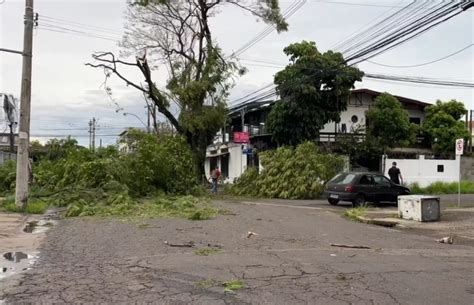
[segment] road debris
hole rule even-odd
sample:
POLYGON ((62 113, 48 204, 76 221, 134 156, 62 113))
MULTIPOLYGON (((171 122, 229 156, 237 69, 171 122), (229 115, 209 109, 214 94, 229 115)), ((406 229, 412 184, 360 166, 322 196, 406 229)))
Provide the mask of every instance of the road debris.
POLYGON ((250 238, 252 236, 256 236, 259 234, 249 231, 247 234, 247 238, 250 238))
POLYGON ((440 243, 453 244, 454 242, 454 237, 450 236, 446 237, 444 237, 440 239, 437 240, 438 243, 440 243))
POLYGON ((191 248, 195 246, 195 243, 192 241, 186 243, 180 244, 174 244, 170 243, 167 241, 163 242, 170 247, 184 247, 191 248))
POLYGON ((371 247, 366 246, 352 245, 336 244, 331 244, 332 247, 350 248, 353 249, 371 249, 371 247))

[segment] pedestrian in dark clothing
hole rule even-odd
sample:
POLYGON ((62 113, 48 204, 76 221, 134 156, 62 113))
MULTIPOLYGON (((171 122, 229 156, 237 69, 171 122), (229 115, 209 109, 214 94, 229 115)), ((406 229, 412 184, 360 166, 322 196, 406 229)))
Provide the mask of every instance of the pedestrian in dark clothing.
POLYGON ((397 168, 397 163, 393 161, 392 165, 393 166, 389 169, 388 174, 392 182, 393 182, 396 184, 403 184, 403 178, 401 174, 401 172, 399 168, 397 168))

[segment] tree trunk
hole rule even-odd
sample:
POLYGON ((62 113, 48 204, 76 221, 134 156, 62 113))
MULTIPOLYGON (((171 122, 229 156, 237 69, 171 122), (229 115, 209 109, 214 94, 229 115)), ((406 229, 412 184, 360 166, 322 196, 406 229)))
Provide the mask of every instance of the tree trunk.
POLYGON ((209 142, 209 138, 206 132, 202 132, 194 133, 187 132, 186 137, 187 141, 190 146, 193 153, 196 167, 196 174, 200 182, 205 179, 207 181, 205 174, 205 164, 207 147, 209 142))

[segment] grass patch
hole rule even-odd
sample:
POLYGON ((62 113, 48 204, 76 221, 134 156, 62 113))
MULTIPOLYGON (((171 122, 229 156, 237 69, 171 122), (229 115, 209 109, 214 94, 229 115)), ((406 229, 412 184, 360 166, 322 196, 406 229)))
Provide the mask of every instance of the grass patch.
MULTIPOLYGON (((456 182, 446 183, 448 182, 436 182, 431 184, 426 187, 421 187, 416 183, 410 185, 411 193, 414 194, 439 195, 446 194, 458 194, 458 183, 456 182)), ((474 181, 461 181, 461 194, 474 194, 474 181)))
POLYGON ((359 217, 363 217, 366 215, 367 209, 368 208, 362 207, 358 207, 356 208, 347 209, 343 215, 347 218, 354 221, 359 221, 359 217))
POLYGON ((216 254, 221 251, 219 249, 211 248, 203 248, 199 249, 196 249, 194 253, 199 256, 209 256, 215 254, 216 254))
POLYGON ((0 209, 5 211, 17 213, 38 214, 43 214, 46 210, 48 208, 48 204, 46 202, 38 200, 30 200, 27 205, 26 209, 20 209, 15 205, 15 201, 14 197, 7 197, 7 198, 3 200, 0 204, 0 209))
POLYGON ((234 292, 244 288, 244 282, 240 280, 235 280, 231 281, 228 281, 221 284, 224 286, 224 291, 227 292, 234 292))
POLYGON ((218 281, 211 279, 206 279, 208 280, 204 280, 196 282, 195 285, 196 287, 204 289, 208 289, 218 285, 219 283, 218 281))

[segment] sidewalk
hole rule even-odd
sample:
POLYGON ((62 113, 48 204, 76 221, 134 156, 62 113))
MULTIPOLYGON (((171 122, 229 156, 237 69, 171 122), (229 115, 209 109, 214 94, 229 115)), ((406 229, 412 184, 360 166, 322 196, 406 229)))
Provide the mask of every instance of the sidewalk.
POLYGON ((426 235, 437 239, 449 236, 454 237, 456 244, 474 245, 474 208, 442 208, 441 215, 441 220, 436 222, 420 222, 402 219, 398 218, 398 211, 396 207, 393 208, 369 208, 364 216, 359 218, 361 222, 389 227, 395 227, 404 229, 410 232, 426 235))

